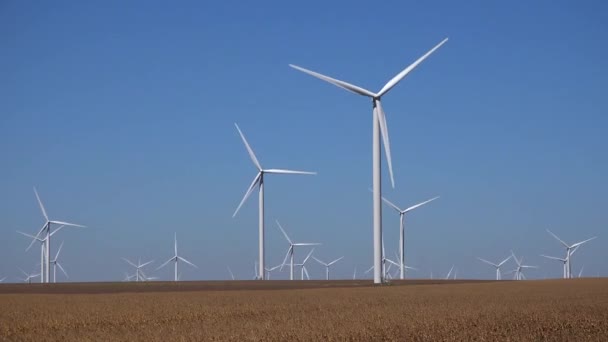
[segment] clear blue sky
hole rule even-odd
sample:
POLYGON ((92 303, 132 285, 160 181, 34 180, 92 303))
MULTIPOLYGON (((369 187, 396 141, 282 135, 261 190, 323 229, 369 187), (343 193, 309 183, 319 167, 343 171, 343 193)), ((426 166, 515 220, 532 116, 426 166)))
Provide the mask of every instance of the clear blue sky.
MULTIPOLYGON (((464 2, 317 2, 189 2, 111 1, 100 3, 3 1, 0 6, 0 154, 3 160, 0 169, 0 276, 18 277, 17 267, 32 269, 39 258, 38 249, 23 252, 29 242, 14 230, 33 233, 44 223, 31 187, 36 185, 51 217, 89 225, 86 230, 68 229, 57 234, 54 247, 64 240, 63 263, 73 280, 116 280, 129 268, 119 257, 154 259, 156 265, 171 256, 172 234, 177 231, 181 253, 201 269, 183 268, 183 279, 226 279, 228 264, 239 278, 252 278, 257 249, 257 200, 254 195, 234 220, 232 214, 256 172, 232 123, 238 122, 264 166, 319 171, 318 176, 277 176, 266 179, 267 261, 271 266, 281 262, 287 247, 273 220, 278 217, 295 240, 323 242, 315 254, 323 260, 345 255, 333 274, 350 278, 355 265, 360 271, 371 266, 371 115, 371 102, 287 67, 290 62, 378 91, 391 77, 445 37, 451 39, 383 99, 391 136, 396 185, 393 190, 383 170, 385 195, 403 207, 439 194, 443 198, 414 212, 407 220, 407 262, 421 270, 412 276, 444 275, 454 263, 461 277, 493 277, 493 270, 474 259, 477 255, 494 261, 507 256, 511 248, 541 270, 528 272, 529 277, 560 276, 560 265, 541 259, 540 253, 562 256, 563 250, 544 230, 549 228, 569 242, 600 236, 576 253, 574 272, 584 263, 586 275, 608 275, 607 156, 608 6, 604 1, 464 2)), ((386 250, 392 255, 397 250, 398 216, 384 207, 386 250)), ((321 278, 323 269, 311 264, 311 273, 321 278)), ((155 274, 168 279, 171 268, 155 274)))

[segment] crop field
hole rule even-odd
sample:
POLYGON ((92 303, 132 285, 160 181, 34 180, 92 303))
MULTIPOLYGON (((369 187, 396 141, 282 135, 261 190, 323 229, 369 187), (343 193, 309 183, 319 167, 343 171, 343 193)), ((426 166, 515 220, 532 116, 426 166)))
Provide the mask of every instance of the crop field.
POLYGON ((496 341, 608 341, 608 279, 573 279, 561 280, 487 282, 471 281, 398 281, 378 287, 371 285, 371 281, 272 281, 151 283, 121 283, 0 285, 0 341, 171 341, 496 341))

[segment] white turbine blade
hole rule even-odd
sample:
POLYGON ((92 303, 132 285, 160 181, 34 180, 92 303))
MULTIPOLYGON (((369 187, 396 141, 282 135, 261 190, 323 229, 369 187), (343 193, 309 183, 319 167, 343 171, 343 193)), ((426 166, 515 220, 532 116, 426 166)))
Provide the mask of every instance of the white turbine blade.
POLYGON ((67 273, 60 263, 57 262, 56 264, 60 269, 66 277, 66 278, 70 278, 69 277, 67 273))
POLYGON ((574 248, 579 247, 581 245, 592 240, 598 238, 596 237, 592 237, 592 238, 576 243, 569 247, 574 248))
POLYGON ((524 268, 535 268, 535 269, 539 267, 537 266, 523 265, 519 267, 524 268))
POLYGON ((288 236, 283 228, 279 222, 278 219, 275 219, 276 222, 279 228, 283 234, 290 245, 294 245, 293 244, 291 240, 288 236))
POLYGON ((234 275, 229 267, 227 267, 228 270, 232 280, 235 280, 234 275))
POLYGON ((404 268, 406 269, 415 270, 413 271, 418 271, 418 269, 410 266, 404 265, 404 268))
POLYGON ((60 221, 49 221, 50 223, 62 225, 69 226, 84 228, 86 228, 86 226, 82 225, 76 224, 60 221))
POLYGON ((522 260, 518 260, 513 251, 511 251, 512 256, 518 266, 520 266, 522 261, 523 261, 523 257, 522 256, 522 260))
MULTIPOLYGON (((387 258, 385 260, 391 264, 396 266, 399 267, 401 266, 397 263, 387 258)), ((389 266, 390 268, 390 265, 389 266)), ((388 270, 387 271, 388 273, 388 270)))
POLYGON ((328 266, 330 266, 335 263, 339 261, 345 257, 343 256, 341 257, 337 259, 336 259, 328 264, 328 266))
POLYGON ((184 258, 178 256, 178 259, 196 268, 198 268, 197 266, 184 258))
POLYGON ((233 219, 247 199, 251 194, 260 180, 262 174, 263 173, 259 172, 251 184, 235 211, 233 215, 233 219))
POLYGON ((261 171, 262 169, 261 165, 255 155, 252 149, 248 143, 244 135, 237 124, 235 122, 235 126, 241 137, 243 142, 244 143, 252 161, 258 169, 258 171, 261 171))
POLYGON ((141 268, 153 262, 155 260, 150 260, 152 261, 149 261, 145 263, 140 265, 139 268, 141 268))
POLYGON ((404 213, 406 213, 415 209, 419 207, 435 200, 439 198, 441 196, 437 196, 435 197, 430 199, 426 201, 419 203, 404 210, 404 213))
POLYGON ((505 263, 512 258, 512 255, 508 257, 499 263, 497 267, 499 267, 503 265, 505 263))
POLYGON ((297 246, 314 246, 323 245, 320 243, 295 243, 292 245, 297 246))
POLYGON ((398 83, 429 56, 446 42, 447 42, 448 38, 446 38, 438 44, 402 71, 394 77, 380 90, 376 96, 380 97, 387 93, 391 89, 398 83))
MULTIPOLYGON (((384 197, 382 197, 382 200, 387 204, 396 210, 396 211, 401 212, 401 209, 384 197)), ((371 191, 373 192, 374 191, 370 189, 370 191, 371 191)))
POLYGON ((27 277, 29 277, 29 274, 24 271, 24 270, 19 267, 16 267, 27 277))
POLYGON ((156 270, 158 270, 165 266, 166 265, 171 261, 175 259, 175 257, 171 257, 173 258, 168 259, 166 262, 159 266, 156 270))
POLYGON ((339 80, 332 78, 310 70, 291 64, 289 64, 290 67, 320 79, 332 84, 336 86, 351 92, 357 94, 364 96, 373 97, 376 95, 370 91, 352 84, 339 80))
POLYGON ((312 258, 322 265, 326 266, 330 266, 329 265, 325 263, 313 256, 312 258))
POLYGON ((541 254, 541 256, 549 259, 558 260, 564 262, 567 260, 561 258, 555 257, 544 255, 541 254))
POLYGON ((566 259, 570 259, 568 258, 570 257, 578 250, 581 245, 579 245, 577 246, 570 251, 567 256, 566 259))
POLYGON ((60 253, 62 249, 64 243, 63 240, 57 252, 54 260, 56 261, 57 260, 60 253))
POLYGON ((303 270, 306 276, 307 280, 310 280, 309 273, 308 275, 307 268, 305 266, 301 266, 303 267, 303 270))
POLYGON ((311 256, 314 251, 314 248, 312 249, 311 250, 302 263, 304 265, 311 256))
POLYGON ((493 266, 495 267, 499 267, 500 266, 484 259, 477 257, 477 259, 483 262, 493 266))
POLYGON ((372 267, 370 267, 367 271, 363 272, 366 274, 370 272, 374 267, 373 265, 372 267))
POLYGON ((177 255, 177 245, 176 232, 174 232, 174 251, 176 257, 177 255))
POLYGON ((283 266, 285 266, 291 251, 292 251, 293 247, 293 245, 290 245, 290 246, 287 251, 286 255, 281 265, 280 270, 281 272, 283 268, 283 266))
POLYGON ((6 276, 0 279, 0 283, 5 281, 7 277, 6 276))
POLYGON ((392 163, 390 145, 388 129, 385 113, 384 112, 380 101, 375 101, 376 105, 376 109, 378 112, 378 118, 380 126, 381 133, 383 141, 385 154, 386 156, 388 169, 392 187, 393 188, 395 187, 394 176, 393 174, 392 163))
POLYGON ((317 173, 318 172, 302 171, 295 170, 281 169, 268 169, 264 170, 265 173, 276 174, 292 174, 311 175, 316 175, 317 173))
POLYGON ((447 275, 445 279, 449 279, 450 276, 453 270, 454 266, 452 266, 447 275))
POLYGON ((60 227, 56 229, 52 232, 51 232, 50 236, 52 236, 60 230, 65 227, 65 225, 61 225, 60 227))
POLYGON ((139 267, 127 259, 125 258, 121 258, 132 266, 136 268, 137 268, 139 267))
POLYGON ((269 269, 269 271, 273 271, 279 268, 280 267, 282 266, 280 265, 276 265, 278 266, 275 266, 269 269))
POLYGON ((44 207, 42 203, 35 187, 33 188, 38 202, 41 210, 46 221, 48 222, 49 220, 46 212, 44 207))
POLYGON ((546 229, 549 234, 550 234, 567 248, 570 248, 570 246, 569 246, 562 240, 558 237, 552 232, 550 230, 546 229))

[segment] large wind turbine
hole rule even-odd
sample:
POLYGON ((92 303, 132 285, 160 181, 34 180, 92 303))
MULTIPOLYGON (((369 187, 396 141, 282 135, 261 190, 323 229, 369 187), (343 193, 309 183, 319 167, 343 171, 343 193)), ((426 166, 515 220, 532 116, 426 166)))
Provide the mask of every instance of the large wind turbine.
MULTIPOLYGON (((20 231, 16 231, 20 234, 23 235, 32 239, 31 243, 30 244, 26 249, 27 252, 35 242, 36 241, 40 242, 41 246, 40 267, 41 267, 40 274, 44 274, 44 270, 45 262, 44 264, 45 256, 45 248, 46 238, 42 239, 36 236, 31 235, 20 231)), ((50 236, 52 236, 64 227, 64 225, 63 225, 51 232, 50 236)), ((44 281, 43 277, 41 275, 40 280, 42 284, 44 281)))
POLYGON ((41 275, 45 280, 46 283, 50 282, 50 266, 51 232, 51 225, 53 224, 85 228, 87 226, 65 222, 61 221, 49 220, 48 216, 37 192, 34 186, 34 191, 41 210, 46 222, 36 236, 37 237, 44 233, 46 234, 45 243, 45 272, 41 275))
POLYGON ((572 249, 571 253, 567 253, 566 257, 564 258, 555 257, 551 256, 543 255, 541 253, 541 256, 549 259, 560 261, 563 265, 563 277, 564 279, 568 278, 568 273, 567 264, 569 259, 576 251, 580 245, 572 249))
POLYGON ((566 249, 566 254, 567 254, 566 258, 567 278, 572 278, 571 273, 571 260, 570 256, 572 255, 574 249, 589 241, 590 241, 596 238, 597 237, 593 237, 586 240, 575 243, 571 245, 566 244, 566 243, 549 230, 547 228, 547 232, 550 234, 562 244, 566 249))
POLYGON ((234 213, 232 217, 235 217, 241 207, 254 190, 257 185, 259 189, 259 265, 259 269, 257 272, 260 276, 260 280, 264 280, 265 260, 264 235, 264 174, 292 174, 315 175, 317 172, 298 171, 283 169, 263 169, 261 165, 247 141, 244 135, 237 124, 235 122, 235 127, 239 133, 253 163, 258 170, 257 174, 234 213))
POLYGON ((158 270, 168 264, 169 262, 174 261, 174 281, 178 281, 179 276, 178 275, 178 261, 182 261, 196 268, 198 268, 198 267, 189 261, 182 257, 178 255, 177 248, 176 232, 175 234, 174 232, 174 256, 169 259, 164 263, 157 268, 157 270, 158 270))
POLYGON ((313 248, 306 257, 303 261, 303 262, 299 264, 295 264, 294 266, 300 266, 301 268, 301 280, 304 280, 304 275, 306 275, 307 280, 310 280, 310 278, 307 270, 305 266, 306 264, 306 263, 312 255, 314 251, 314 248, 313 248))
POLYGON ((290 280, 294 280, 293 277, 294 273, 294 251, 296 246, 314 246, 321 245, 321 243, 294 243, 288 236, 283 228, 280 224, 278 220, 276 220, 277 225, 285 237, 290 246, 289 247, 285 257, 281 265, 281 271, 288 258, 290 258, 290 280))
POLYGON ((373 155, 373 231, 374 237, 373 241, 374 251, 374 283, 381 283, 383 279, 381 263, 382 263, 381 243, 382 235, 381 180, 381 150, 380 136, 382 136, 391 182, 394 189, 394 181, 388 131, 386 119, 381 103, 381 98, 414 69, 449 39, 446 38, 425 54, 390 80, 379 92, 375 93, 355 85, 323 75, 313 71, 294 65, 290 64, 291 67, 351 92, 357 94, 371 98, 373 107, 373 145, 372 149, 373 155))
POLYGON ((326 263, 317 258, 313 256, 313 259, 317 261, 317 262, 325 267, 326 271, 326 280, 329 280, 329 270, 330 266, 336 263, 345 257, 343 256, 332 261, 328 263, 326 263))
POLYGON ((484 259, 478 257, 477 259, 496 268, 496 280, 501 280, 501 276, 500 267, 513 257, 512 255, 502 261, 497 264, 491 262, 484 259))
POLYGON ((525 280, 526 278, 524 274, 523 273, 523 269, 526 268, 539 268, 536 266, 524 265, 523 262, 523 256, 519 261, 512 251, 512 256, 516 263, 518 267, 514 270, 509 272, 510 273, 514 273, 514 279, 517 280, 525 280))
POLYGON ((404 247, 404 224, 405 214, 415 209, 439 198, 439 196, 430 199, 407 208, 403 210, 398 207, 394 204, 382 196, 382 200, 398 212, 400 217, 400 229, 399 250, 399 254, 400 266, 398 266, 400 270, 400 279, 404 279, 405 273, 405 269, 404 264, 405 266, 404 247))

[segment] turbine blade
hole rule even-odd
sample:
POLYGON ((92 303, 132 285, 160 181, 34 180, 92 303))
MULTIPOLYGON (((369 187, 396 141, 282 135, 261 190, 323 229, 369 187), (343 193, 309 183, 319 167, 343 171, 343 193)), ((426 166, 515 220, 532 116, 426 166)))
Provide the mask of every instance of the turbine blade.
POLYGON ((322 265, 326 266, 330 266, 327 264, 326 264, 320 260, 313 256, 312 258, 322 265))
POLYGON ((567 248, 570 248, 570 246, 569 246, 563 241, 552 232, 548 229, 546 229, 549 234, 550 234, 561 243, 567 248))
POLYGON ((65 227, 65 225, 61 225, 60 227, 56 229, 52 232, 51 232, 50 236, 52 236, 60 230, 65 227))
POLYGON ((503 265, 505 263, 512 258, 512 255, 508 257, 501 262, 499 263, 497 267, 499 267, 503 265))
POLYGON ((332 78, 310 70, 291 64, 288 65, 295 69, 325 81, 350 92, 364 96, 373 97, 376 95, 370 91, 343 81, 332 78))
POLYGON ((551 256, 543 255, 541 253, 541 256, 549 259, 558 260, 564 262, 567 260, 560 258, 551 256))
POLYGON ((446 42, 447 42, 448 38, 446 38, 430 50, 425 54, 419 58, 413 63, 407 67, 394 77, 380 90, 376 96, 380 97, 387 93, 390 90, 421 63, 440 47, 446 42))
POLYGON ((160 269, 169 263, 171 261, 175 259, 175 257, 173 257, 169 259, 164 263, 157 268, 155 269, 158 270, 160 269))
POLYGON ((235 126, 241 137, 243 142, 244 143, 249 154, 251 159, 260 172, 262 169, 261 165, 255 155, 252 149, 248 143, 244 135, 237 124, 235 122, 235 126))
POLYGON ((313 247, 302 263, 304 265, 311 256, 314 251, 314 249, 313 247))
POLYGON ((184 258, 178 256, 178 259, 196 268, 198 268, 197 266, 184 258))
POLYGON ((176 257, 177 255, 177 245, 176 232, 174 232, 174 250, 176 257))
POLYGON ((69 277, 67 273, 60 263, 56 263, 56 264, 60 269, 66 277, 66 278, 70 278, 69 277))
POLYGON ((592 237, 592 238, 576 243, 571 246, 571 248, 575 248, 580 246, 581 245, 594 239, 598 237, 592 237))
POLYGON ((310 278, 306 267, 305 266, 301 266, 303 267, 303 270, 306 276, 307 280, 310 280, 310 278))
POLYGON ((127 259, 125 258, 121 258, 132 266, 137 268, 139 267, 127 259))
POLYGON ((149 261, 145 263, 140 265, 139 268, 141 268, 153 262, 155 260, 150 260, 152 261, 149 261))
POLYGON ((391 154, 389 136, 385 113, 382 108, 380 100, 375 100, 376 105, 376 109, 378 112, 378 118, 380 126, 381 133, 383 141, 385 154, 386 156, 388 169, 392 187, 394 188, 395 186, 394 178, 393 174, 391 154))
POLYGON ((60 221, 49 221, 50 223, 62 225, 69 226, 84 228, 86 228, 86 226, 82 225, 76 224, 60 221))
POLYGON ((370 267, 367 271, 363 272, 366 274, 370 272, 374 267, 373 265, 372 267, 370 267))
POLYGON ((48 222, 49 220, 47 214, 40 198, 35 187, 32 189, 34 189, 35 195, 39 204, 41 210, 46 221, 48 222))
POLYGON ((62 249, 64 243, 63 240, 57 252, 55 257, 55 261, 57 260, 60 253, 62 249))
POLYGON ((297 246, 314 246, 323 245, 320 243, 295 243, 292 245, 297 246))
POLYGON ((292 174, 311 175, 316 175, 317 173, 318 172, 300 171, 295 170, 279 169, 268 169, 264 170, 265 173, 278 174, 292 174))
MULTIPOLYGON (((382 197, 382 199, 386 204, 390 206, 394 209, 400 213, 401 213, 401 209, 398 207, 393 203, 384 197, 382 197)), ((372 189, 368 189, 372 192, 374 191, 372 189)))
POLYGON ((417 208, 435 200, 439 198, 441 196, 437 196, 435 197, 430 199, 423 202, 419 203, 404 210, 404 212, 408 212, 413 210, 417 208))
POLYGON ((242 206, 251 194, 255 188, 255 187, 259 182, 261 178, 262 173, 260 172, 259 172, 251 184, 235 211, 233 215, 233 219, 234 218, 242 206))
POLYGON ((284 259, 281 265, 280 270, 281 272, 283 268, 283 266, 285 266, 291 251, 293 249, 293 245, 290 245, 290 247, 288 249, 284 259))
POLYGON ((336 259, 328 264, 328 266, 330 266, 335 263, 339 261, 345 257, 343 256, 341 257, 337 259, 336 259))
POLYGON ((294 245, 293 244, 291 240, 288 236, 283 228, 279 222, 278 219, 275 219, 276 222, 279 228, 283 234, 290 245, 294 245))
POLYGON ((495 267, 499 267, 500 266, 484 259, 478 257, 477 259, 483 262, 493 266, 495 267))

